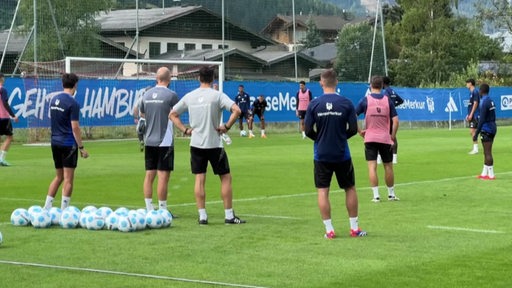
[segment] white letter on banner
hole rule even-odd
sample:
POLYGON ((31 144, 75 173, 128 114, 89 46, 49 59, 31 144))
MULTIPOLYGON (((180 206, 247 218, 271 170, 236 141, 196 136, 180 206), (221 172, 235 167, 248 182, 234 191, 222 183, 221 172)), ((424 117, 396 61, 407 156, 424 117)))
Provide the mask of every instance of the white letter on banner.
POLYGON ((36 112, 35 109, 30 109, 28 108, 32 105, 32 101, 30 99, 32 95, 37 94, 37 88, 33 88, 26 91, 25 100, 23 104, 25 108, 24 110, 23 117, 26 118, 27 118, 32 115, 35 115, 36 112))
POLYGON ((132 92, 125 89, 122 89, 118 90, 117 95, 118 99, 116 112, 115 117, 117 119, 121 118, 129 113, 129 105, 128 101, 131 93, 132 92), (123 108, 125 109, 120 109, 123 108))
POLYGON ((281 111, 283 110, 283 106, 284 107, 288 108, 285 110, 289 110, 289 93, 287 92, 284 98, 282 93, 279 93, 279 100, 280 104, 279 107, 279 111, 281 111))
POLYGON ((92 109, 91 118, 95 118, 101 119, 103 114, 104 114, 104 111, 102 103, 102 88, 99 88, 97 92, 93 90, 92 96, 93 95, 92 99, 94 104, 93 103, 92 109))
POLYGON ((92 103, 94 103, 94 89, 91 96, 91 100, 89 102, 89 97, 90 91, 88 87, 87 87, 85 91, 83 106, 81 109, 82 117, 87 118, 92 117, 92 103))
POLYGON ((278 97, 273 97, 271 102, 271 106, 273 111, 279 111, 278 108, 279 110, 278 105, 279 107, 279 101, 278 97))
MULTIPOLYGON (((22 99, 22 93, 20 88, 18 87, 16 87, 12 92, 9 98, 9 103, 12 103, 14 98, 22 99)), ((16 112, 16 110, 18 111, 17 113, 15 112, 18 117, 22 115, 24 115, 25 109, 26 108, 23 103, 21 103, 13 107, 16 112)))

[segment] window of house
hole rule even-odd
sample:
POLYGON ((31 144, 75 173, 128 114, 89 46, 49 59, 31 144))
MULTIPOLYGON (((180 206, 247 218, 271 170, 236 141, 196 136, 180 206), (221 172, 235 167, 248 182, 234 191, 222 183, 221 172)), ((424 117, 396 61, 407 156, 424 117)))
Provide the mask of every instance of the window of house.
POLYGON ((167 52, 179 51, 178 50, 178 43, 167 43, 167 52))
POLYGON ((161 53, 160 43, 158 42, 150 42, 149 45, 149 56, 151 57, 160 55, 161 53))
POLYGON ((186 51, 193 50, 197 49, 196 48, 196 44, 194 43, 185 43, 184 47, 186 51))
MULTIPOLYGON (((219 44, 218 47, 218 49, 223 49, 222 46, 222 44, 219 44)), ((228 49, 229 47, 230 46, 225 44, 224 47, 224 49, 228 49)))
POLYGON ((213 49, 213 45, 211 44, 202 44, 201 47, 202 50, 208 50, 213 49))

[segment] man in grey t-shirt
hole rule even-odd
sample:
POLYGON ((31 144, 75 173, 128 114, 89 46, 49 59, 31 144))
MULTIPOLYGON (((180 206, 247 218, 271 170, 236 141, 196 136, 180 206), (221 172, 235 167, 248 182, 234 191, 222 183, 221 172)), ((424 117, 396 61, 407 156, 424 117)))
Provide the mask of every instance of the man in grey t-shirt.
POLYGON ((156 76, 157 85, 146 91, 140 104, 140 109, 141 117, 146 118, 145 145, 145 166, 146 172, 143 187, 147 212, 153 210, 152 198, 153 192, 153 182, 158 175, 157 192, 159 209, 167 210, 168 183, 170 176, 170 172, 173 170, 174 160, 173 125, 168 116, 172 108, 178 101, 178 97, 175 92, 167 88, 171 81, 171 73, 169 69, 165 67, 158 68, 156 76))
POLYGON ((241 224, 246 222, 235 215, 232 206, 232 179, 227 155, 223 147, 221 134, 226 133, 236 121, 241 113, 240 108, 225 94, 211 88, 214 76, 214 70, 206 65, 200 69, 199 74, 200 87, 186 94, 173 108, 169 117, 178 129, 186 135, 191 135, 190 147, 191 155, 191 169, 195 177, 194 191, 199 214, 199 225, 208 225, 208 220, 205 205, 205 186, 207 167, 210 162, 215 175, 219 175, 221 182, 221 194, 224 205, 226 224, 241 224), (188 111, 190 128, 186 127, 180 120, 179 115, 188 111), (224 110, 232 112, 227 123, 219 125, 224 110))

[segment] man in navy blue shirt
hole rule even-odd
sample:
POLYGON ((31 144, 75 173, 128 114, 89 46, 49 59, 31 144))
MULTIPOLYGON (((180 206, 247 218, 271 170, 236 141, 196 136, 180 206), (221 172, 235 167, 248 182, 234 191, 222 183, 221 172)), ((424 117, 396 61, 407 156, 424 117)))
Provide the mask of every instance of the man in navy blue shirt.
POLYGON ((484 180, 495 180, 495 175, 493 169, 493 164, 492 147, 495 136, 497 132, 495 105, 493 101, 488 94, 490 89, 489 85, 484 83, 480 85, 479 93, 481 97, 480 104, 479 102, 480 118, 475 133, 473 137, 473 141, 476 141, 479 134, 481 135, 481 140, 484 151, 484 165, 482 173, 477 177, 484 180))
MULTIPOLYGON (((391 85, 391 80, 388 76, 384 76, 383 79, 383 94, 387 95, 393 103, 394 107, 398 107, 399 105, 403 104, 404 101, 395 90, 391 88, 390 83, 391 85)), ((397 155, 398 149, 398 143, 396 137, 394 142, 395 142, 392 149, 393 149, 393 164, 397 164, 398 162, 397 157, 399 156, 397 155)), ((381 161, 380 155, 379 154, 378 162, 379 164, 379 160, 381 161)), ((392 131, 390 131, 391 135, 392 131)))
MULTIPOLYGON (((466 86, 469 90, 470 94, 467 109, 468 107, 468 113, 465 119, 468 121, 471 135, 474 139, 475 132, 478 125, 479 118, 479 114, 480 108, 479 110, 480 95, 478 90, 475 86, 475 79, 467 79, 466 82, 466 86)), ((478 143, 475 139, 473 142, 473 149, 468 153, 473 155, 478 153, 478 143)))
POLYGON ((80 108, 78 103, 74 98, 77 88, 78 77, 72 73, 67 73, 62 75, 62 79, 63 91, 51 99, 50 105, 51 127, 51 147, 56 175, 49 186, 44 208, 49 210, 52 206, 54 198, 61 184, 63 184, 62 189, 61 209, 63 210, 69 206, 73 188, 74 173, 78 160, 78 152, 84 159, 89 156, 82 143, 81 130, 79 126, 79 120, 80 108))
POLYGON ((339 187, 344 189, 346 194, 346 206, 348 211, 350 224, 350 236, 355 237, 366 236, 366 232, 361 230, 358 225, 358 201, 355 186, 354 170, 347 140, 357 133, 357 119, 354 106, 348 98, 336 94, 337 76, 334 70, 330 69, 324 71, 321 75, 320 83, 324 93, 321 97, 316 98, 307 107, 305 118, 305 134, 314 141, 314 179, 318 194, 318 203, 322 220, 326 229, 325 238, 331 239, 336 237, 331 219, 331 209, 329 197, 329 192, 332 175, 336 174, 339 187))
POLYGON ((252 131, 252 111, 250 108, 250 96, 244 90, 244 86, 239 84, 238 93, 235 97, 235 104, 237 104, 240 108, 242 113, 241 114, 239 118, 239 125, 241 136, 244 136, 245 132, 243 126, 243 119, 245 118, 247 122, 249 131, 249 138, 253 138, 254 136, 253 132, 252 131))

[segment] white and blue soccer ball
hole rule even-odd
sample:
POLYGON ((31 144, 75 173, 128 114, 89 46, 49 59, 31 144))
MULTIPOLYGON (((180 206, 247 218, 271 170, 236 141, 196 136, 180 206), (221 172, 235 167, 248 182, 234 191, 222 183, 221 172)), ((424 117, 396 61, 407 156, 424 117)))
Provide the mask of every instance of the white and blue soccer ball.
POLYGON ((134 220, 128 216, 120 216, 119 218, 118 229, 119 231, 124 232, 132 232, 136 230, 136 223, 131 221, 134 220))
POLYGON ((30 224, 30 216, 27 210, 23 208, 18 208, 13 211, 10 218, 11 222, 12 225, 17 226, 26 226, 30 224))
POLYGON ((146 223, 147 227, 154 229, 161 228, 164 220, 162 214, 156 210, 152 210, 146 213, 146 223))
POLYGON ((120 216, 116 213, 111 213, 110 215, 105 218, 105 228, 109 230, 118 230, 118 225, 120 216))
POLYGON ((89 214, 86 219, 86 228, 90 230, 102 230, 105 225, 105 220, 101 215, 101 213, 96 213, 99 211, 97 211, 93 213, 89 213, 89 214))
POLYGON ((32 205, 34 206, 30 206, 27 210, 30 216, 30 213, 31 215, 33 211, 36 210, 38 211, 44 209, 41 206, 37 205, 32 205))
POLYGON ((92 205, 89 205, 85 207, 81 210, 81 213, 88 212, 86 211, 95 212, 97 209, 98 211, 98 208, 92 205))
POLYGON ((77 208, 73 206, 70 206, 65 209, 62 212, 59 224, 62 228, 69 229, 75 228, 78 226, 81 213, 81 211, 77 208))
POLYGON ((54 225, 59 225, 60 217, 61 219, 62 212, 61 208, 57 207, 53 207, 49 209, 49 211, 51 219, 51 224, 54 225))
POLYGON ((127 216, 129 211, 129 209, 125 207, 120 207, 118 208, 113 212, 121 216, 127 216))
POLYGON ((82 211, 79 218, 79 226, 82 228, 87 229, 87 217, 95 213, 94 210, 82 210, 82 211))
POLYGON ((51 226, 51 217, 48 210, 40 208, 34 208, 31 213, 30 216, 30 221, 33 227, 36 228, 47 228, 51 226))
POLYGON ((111 208, 107 207, 101 207, 96 210, 96 214, 104 218, 105 219, 114 211, 111 208))
POLYGON ((240 132, 240 136, 242 137, 246 137, 247 136, 247 132, 245 130, 241 130, 240 132))
POLYGON ((162 216, 163 223, 162 224, 162 228, 170 227, 172 223, 172 214, 166 209, 159 209, 158 211, 162 216))
POLYGON ((139 211, 135 210, 130 210, 127 217, 129 218, 131 222, 135 224, 135 230, 142 230, 144 229, 146 225, 145 214, 141 214, 139 211))

